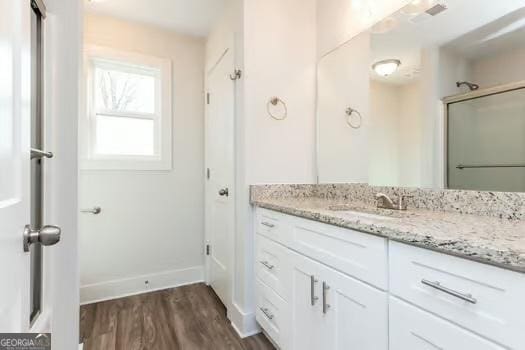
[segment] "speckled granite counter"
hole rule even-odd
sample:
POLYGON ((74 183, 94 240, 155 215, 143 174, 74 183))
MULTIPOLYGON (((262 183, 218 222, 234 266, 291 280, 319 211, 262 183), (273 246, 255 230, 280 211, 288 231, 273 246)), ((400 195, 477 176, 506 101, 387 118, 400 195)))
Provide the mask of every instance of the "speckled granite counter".
MULTIPOLYGON (((364 185, 334 185, 330 191, 315 185, 264 185, 251 187, 251 203, 256 206, 329 224, 357 230, 425 248, 525 273, 525 222, 522 213, 525 196, 517 194, 492 193, 486 197, 487 191, 480 197, 474 194, 483 192, 461 191, 434 191, 433 195, 437 198, 439 193, 449 196, 452 202, 464 203, 465 208, 453 205, 447 200, 429 206, 428 198, 421 194, 412 196, 408 212, 384 213, 384 217, 351 211, 330 210, 334 205, 351 204, 373 209, 374 197, 361 195, 363 190, 377 194, 379 188, 375 188, 364 185), (482 201, 491 198, 491 203, 486 204, 485 209, 492 208, 490 212, 483 212, 484 206, 472 198, 482 201), (470 202, 466 202, 465 197, 470 198, 470 202)), ((421 190, 381 188, 382 192, 386 192, 395 198, 394 192, 405 194, 421 190)))

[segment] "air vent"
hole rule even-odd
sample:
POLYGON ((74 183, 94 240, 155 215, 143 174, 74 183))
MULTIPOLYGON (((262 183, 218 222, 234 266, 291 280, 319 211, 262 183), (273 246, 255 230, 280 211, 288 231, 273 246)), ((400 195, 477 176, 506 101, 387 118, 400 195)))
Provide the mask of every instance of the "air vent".
POLYGON ((430 15, 433 16, 435 16, 446 10, 447 10, 447 6, 444 4, 438 4, 434 6, 426 11, 425 12, 430 15))
POLYGON ((430 8, 418 15, 414 17, 409 19, 409 21, 416 24, 419 23, 423 22, 432 18, 443 12, 448 9, 447 5, 443 3, 439 3, 430 8))

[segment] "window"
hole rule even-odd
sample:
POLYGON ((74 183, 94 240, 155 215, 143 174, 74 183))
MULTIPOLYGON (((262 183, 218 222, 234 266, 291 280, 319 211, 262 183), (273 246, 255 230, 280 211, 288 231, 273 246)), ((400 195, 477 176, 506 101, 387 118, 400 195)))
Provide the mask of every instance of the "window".
POLYGON ((103 169, 168 170, 171 166, 171 89, 169 61, 156 58, 99 48, 89 48, 87 60, 87 117, 81 130, 83 134, 82 163, 84 168, 103 169))

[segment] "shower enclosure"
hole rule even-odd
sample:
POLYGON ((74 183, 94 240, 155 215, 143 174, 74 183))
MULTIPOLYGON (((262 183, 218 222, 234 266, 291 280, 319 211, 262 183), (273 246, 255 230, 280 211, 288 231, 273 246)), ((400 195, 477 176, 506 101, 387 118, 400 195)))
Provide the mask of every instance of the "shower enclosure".
POLYGON ((525 82, 520 82, 498 87, 478 90, 444 99, 446 115, 446 171, 447 187, 453 189, 525 192, 525 82))

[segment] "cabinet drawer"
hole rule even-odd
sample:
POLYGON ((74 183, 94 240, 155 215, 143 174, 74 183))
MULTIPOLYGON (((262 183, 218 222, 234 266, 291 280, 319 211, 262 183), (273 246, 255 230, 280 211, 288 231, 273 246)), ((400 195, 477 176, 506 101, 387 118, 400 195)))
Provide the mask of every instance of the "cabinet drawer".
POLYGON ((288 299, 291 271, 289 255, 289 250, 283 246, 260 235, 256 235, 256 248, 255 267, 256 277, 264 283, 281 297, 286 300, 288 299))
POLYGON ((390 287, 391 293, 437 315, 513 349, 525 349, 525 342, 523 334, 525 327, 525 318, 522 313, 525 308, 525 275, 499 268, 394 242, 390 242, 390 287))
POLYGON ((259 324, 277 345, 283 349, 287 348, 286 339, 286 335, 289 330, 289 315, 287 303, 263 283, 256 279, 256 319, 259 324))
POLYGON ((261 208, 256 208, 256 233, 263 235, 271 239, 281 243, 285 243, 285 239, 284 235, 285 231, 285 215, 274 211, 268 210, 261 208))
POLYGON ((389 302, 390 316, 390 350, 434 350, 438 349, 457 350, 502 350, 507 349, 482 338, 466 330, 401 301, 395 298, 391 297, 389 302))
POLYGON ((291 248, 303 254, 360 280, 364 281, 384 290, 388 289, 387 254, 387 239, 355 231, 304 219, 292 217, 290 221, 292 231, 289 244, 291 248))

